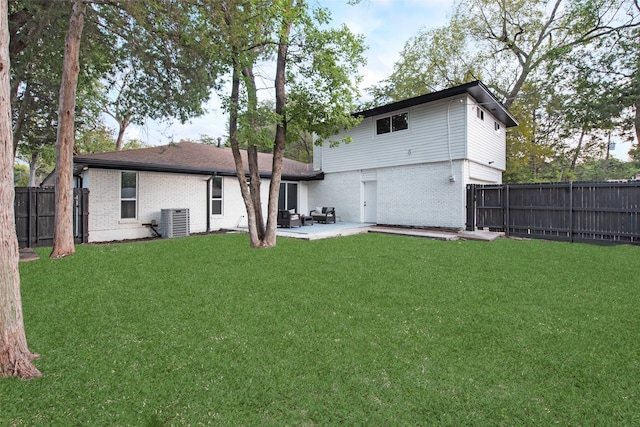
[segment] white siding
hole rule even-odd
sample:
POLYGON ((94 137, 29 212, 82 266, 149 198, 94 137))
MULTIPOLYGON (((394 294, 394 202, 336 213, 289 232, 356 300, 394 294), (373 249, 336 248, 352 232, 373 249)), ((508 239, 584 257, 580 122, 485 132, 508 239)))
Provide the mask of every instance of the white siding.
POLYGON ((499 129, 495 129, 496 118, 482 105, 484 120, 477 118, 475 100, 469 96, 458 96, 413 107, 409 109, 366 119, 358 126, 336 137, 351 136, 354 142, 333 148, 326 145, 314 148, 314 167, 323 169, 325 181, 311 183, 309 189, 309 206, 335 206, 337 214, 344 221, 361 222, 363 217, 363 182, 375 181, 376 195, 376 216, 378 224, 452 228, 461 229, 465 227, 466 183, 501 183, 506 161, 506 126, 499 122, 499 129), (375 136, 376 119, 403 112, 409 112, 409 129, 375 136))
POLYGON ((314 165, 321 166, 325 173, 435 162, 447 161, 451 158, 462 159, 466 155, 465 144, 465 107, 458 97, 420 105, 406 110, 399 110, 395 113, 408 112, 409 129, 381 135, 375 135, 375 124, 377 119, 389 116, 385 115, 367 118, 356 127, 338 136, 338 138, 347 135, 353 137, 353 143, 343 144, 335 148, 329 148, 327 144, 314 150, 314 165))
POLYGON ((467 161, 465 168, 465 182, 468 184, 502 184, 502 171, 487 165, 479 164, 475 162, 467 161))
POLYGON ((469 131, 468 138, 468 159, 482 165, 488 165, 503 172, 506 167, 506 126, 498 121, 484 106, 478 106, 470 97, 467 114, 468 127, 469 131), (484 120, 477 118, 476 108, 481 108, 484 113, 484 120), (498 123, 500 128, 495 130, 495 123, 498 123))

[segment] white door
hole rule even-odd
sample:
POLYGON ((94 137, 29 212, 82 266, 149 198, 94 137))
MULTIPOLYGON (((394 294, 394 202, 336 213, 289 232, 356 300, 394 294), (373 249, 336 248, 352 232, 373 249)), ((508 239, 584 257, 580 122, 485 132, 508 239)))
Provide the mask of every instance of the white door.
POLYGON ((367 181, 363 183, 363 221, 367 223, 377 223, 377 181, 367 181))

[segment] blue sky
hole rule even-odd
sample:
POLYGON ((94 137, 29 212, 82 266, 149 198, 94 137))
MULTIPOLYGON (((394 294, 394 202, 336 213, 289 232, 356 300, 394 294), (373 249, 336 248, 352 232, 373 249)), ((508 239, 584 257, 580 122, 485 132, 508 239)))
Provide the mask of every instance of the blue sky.
MULTIPOLYGON (((334 24, 338 25, 344 23, 354 32, 365 36, 367 64, 360 70, 363 77, 362 89, 377 83, 390 75, 401 50, 408 39, 417 34, 421 28, 432 28, 445 24, 452 10, 453 0, 363 0, 358 4, 350 7, 345 0, 309 0, 330 9, 334 24)), ((143 127, 130 126, 125 137, 139 139, 151 145, 165 144, 172 140, 177 141, 184 139, 196 140, 205 135, 215 138, 226 135, 227 118, 222 113, 219 101, 215 93, 206 107, 208 114, 202 117, 193 119, 183 125, 179 122, 163 123, 151 122, 143 127)), ((115 122, 107 121, 108 126, 115 127, 115 122)), ((273 71, 264 69, 267 74, 273 71)), ((272 81, 265 84, 272 85, 272 81)))

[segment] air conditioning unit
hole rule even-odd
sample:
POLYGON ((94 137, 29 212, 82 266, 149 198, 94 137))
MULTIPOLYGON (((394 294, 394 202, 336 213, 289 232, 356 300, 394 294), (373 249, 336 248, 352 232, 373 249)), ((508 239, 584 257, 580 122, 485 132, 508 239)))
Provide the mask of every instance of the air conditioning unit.
POLYGON ((189 213, 189 209, 161 209, 161 227, 160 227, 163 238, 168 238, 188 236, 190 231, 189 213))

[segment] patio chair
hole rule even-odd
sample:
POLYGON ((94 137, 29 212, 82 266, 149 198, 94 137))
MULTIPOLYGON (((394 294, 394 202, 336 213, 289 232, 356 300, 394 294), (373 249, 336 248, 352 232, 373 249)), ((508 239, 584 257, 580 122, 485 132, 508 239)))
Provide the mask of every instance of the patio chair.
POLYGON ((328 224, 329 223, 336 223, 336 216, 334 207, 324 207, 318 208, 311 210, 310 215, 315 222, 328 224))
POLYGON ((301 220, 299 214, 295 213, 295 210, 291 209, 292 210, 279 210, 277 218, 277 225, 283 227, 289 228, 294 227, 298 227, 302 226, 301 220))

